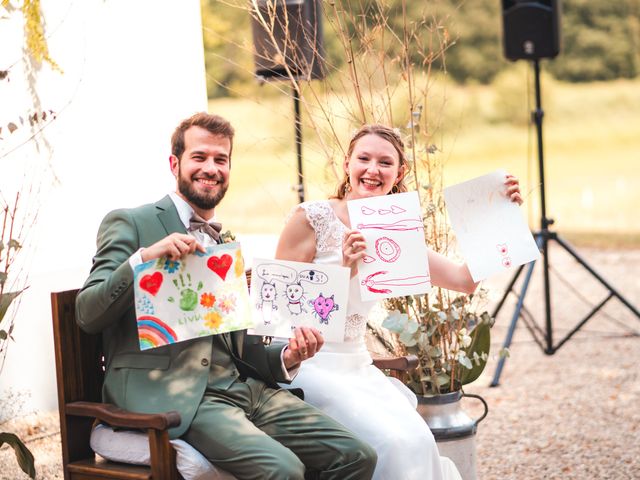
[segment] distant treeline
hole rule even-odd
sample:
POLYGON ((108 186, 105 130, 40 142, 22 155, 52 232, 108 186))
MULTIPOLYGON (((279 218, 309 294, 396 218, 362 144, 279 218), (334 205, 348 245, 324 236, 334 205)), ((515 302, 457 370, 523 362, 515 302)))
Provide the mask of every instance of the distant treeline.
MULTIPOLYGON (((543 67, 559 80, 578 82, 637 77, 640 73, 640 0, 562 0, 561 5, 561 54, 553 61, 543 62, 543 67)), ((444 70, 459 83, 473 82, 488 83, 511 63, 503 57, 501 0, 406 0, 407 16, 419 28, 424 25, 425 37, 424 46, 429 45, 429 34, 433 40, 434 25, 438 24, 439 41, 446 40, 447 44, 443 62, 440 57, 433 62, 433 66, 444 70)), ((238 1, 239 8, 229 6, 227 0, 202 0, 202 10, 209 97, 234 95, 253 86, 252 39, 247 2, 238 1)), ((380 11, 373 0, 331 0, 346 10, 359 13, 357 21, 372 24, 380 19, 380 11)), ((345 56, 329 21, 325 21, 324 42, 327 57, 334 71, 341 70, 345 56)), ((387 6, 384 14, 388 22, 400 29, 402 22, 402 0, 378 0, 387 6)), ((417 65, 424 64, 425 51, 414 53, 411 60, 417 65)), ((393 46, 389 54, 394 55, 393 46)))

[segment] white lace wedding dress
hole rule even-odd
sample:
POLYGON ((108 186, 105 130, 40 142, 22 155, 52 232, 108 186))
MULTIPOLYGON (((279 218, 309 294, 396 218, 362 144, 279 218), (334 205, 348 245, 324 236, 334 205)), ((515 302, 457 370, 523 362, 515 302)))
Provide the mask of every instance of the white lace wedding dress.
MULTIPOLYGON (((366 318, 374 302, 361 302, 356 276, 351 281, 344 343, 325 343, 321 351, 303 363, 291 386, 304 389, 305 400, 331 416, 373 447, 379 456, 373 479, 379 480, 461 480, 453 462, 439 455, 435 441, 427 425, 415 410, 416 402, 415 395, 398 381, 394 382, 375 367, 365 345, 366 318)), ((301 203, 308 221, 316 232, 316 256, 312 262, 322 264, 342 264, 342 238, 347 227, 339 220, 328 201, 301 203)))

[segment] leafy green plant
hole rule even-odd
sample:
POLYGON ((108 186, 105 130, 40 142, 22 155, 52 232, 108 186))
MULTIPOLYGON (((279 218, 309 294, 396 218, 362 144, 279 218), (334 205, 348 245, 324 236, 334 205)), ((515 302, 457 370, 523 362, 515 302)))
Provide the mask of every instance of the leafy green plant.
MULTIPOLYGON (((8 284, 10 267, 21 247, 20 242, 13 237, 17 206, 19 198, 18 194, 12 209, 6 204, 0 211, 3 217, 0 232, 0 374, 4 363, 8 343, 13 340, 12 334, 14 326, 14 317, 6 315, 13 301, 21 294, 23 290, 9 292, 4 290, 8 284)), ((6 443, 14 449, 18 463, 22 470, 32 478, 35 478, 35 470, 34 457, 19 437, 13 433, 5 432, 0 432, 0 446, 6 443)))
POLYGON ((397 335, 406 352, 418 356, 420 362, 418 368, 409 374, 407 384, 418 394, 429 394, 446 393, 457 390, 477 379, 483 371, 487 361, 490 347, 490 329, 494 322, 487 312, 479 314, 469 309, 466 297, 459 297, 450 305, 439 305, 429 306, 424 312, 416 312, 413 306, 419 303, 428 302, 428 295, 396 298, 386 302, 388 307, 393 309, 381 325, 397 335))
POLYGON ((0 448, 5 442, 14 449, 17 461, 22 470, 31 478, 35 478, 36 474, 33 455, 20 439, 18 436, 12 433, 4 432, 0 432, 0 448))

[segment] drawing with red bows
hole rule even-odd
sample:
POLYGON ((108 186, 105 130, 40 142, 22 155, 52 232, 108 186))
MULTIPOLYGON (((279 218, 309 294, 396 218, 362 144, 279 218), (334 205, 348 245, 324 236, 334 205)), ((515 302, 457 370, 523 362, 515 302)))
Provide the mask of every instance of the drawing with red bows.
POLYGON ((406 210, 400 206, 396 205, 391 205, 390 208, 382 208, 377 210, 377 211, 373 209, 366 206, 361 206, 361 211, 363 215, 372 215, 376 213, 376 211, 379 215, 400 214, 406 212, 406 210))
POLYGON ((361 297, 366 301, 397 296, 427 293, 431 287, 423 222, 419 200, 416 191, 397 194, 359 199, 348 202, 347 206, 351 223, 366 238, 366 255, 358 266, 358 273, 361 297))
POLYGON ((390 263, 395 262, 399 257, 401 253, 401 249, 397 242, 387 237, 381 237, 376 240, 375 245, 376 254, 382 261, 390 263))
POLYGON ((420 216, 416 218, 409 218, 398 220, 394 222, 366 223, 357 223, 356 226, 358 230, 374 229, 392 231, 420 231, 424 230, 424 225, 420 216))
POLYGON ((421 275, 409 277, 394 278, 378 277, 389 273, 386 271, 380 271, 372 274, 368 275, 366 279, 361 282, 370 292, 386 294, 392 292, 392 290, 385 288, 377 288, 380 287, 408 287, 430 283, 430 275, 421 275))

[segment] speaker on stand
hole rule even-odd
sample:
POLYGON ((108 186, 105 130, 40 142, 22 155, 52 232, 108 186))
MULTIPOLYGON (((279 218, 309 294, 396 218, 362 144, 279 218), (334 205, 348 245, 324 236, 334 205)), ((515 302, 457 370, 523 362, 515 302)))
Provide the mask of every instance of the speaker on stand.
MULTIPOLYGON (((546 209, 542 123, 544 113, 541 104, 540 72, 539 59, 544 58, 555 58, 560 51, 560 11, 559 0, 502 0, 504 51, 506 58, 513 60, 525 59, 532 62, 534 71, 536 108, 532 113, 532 121, 536 124, 541 207, 540 230, 533 233, 542 254, 543 265, 545 320, 544 329, 538 326, 533 319, 529 320, 534 327, 529 329, 535 341, 547 355, 552 355, 563 345, 614 296, 640 319, 640 312, 587 263, 567 242, 549 228, 554 223, 553 219, 547 217, 546 209), (585 268, 587 272, 606 288, 608 294, 558 342, 554 344, 550 292, 549 266, 550 262, 548 248, 550 241, 555 242, 585 268)), ((526 267, 521 265, 512 278, 504 294, 493 313, 495 319, 509 294, 514 293, 518 299, 502 348, 510 347, 518 319, 522 317, 523 321, 527 322, 527 318, 521 313, 526 312, 524 301, 536 261, 528 265, 519 293, 514 291, 514 285, 526 267)), ((497 387, 507 357, 502 357, 498 363, 490 386, 497 387)))
MULTIPOLYGON (((324 50, 323 45, 321 0, 257 0, 254 5, 258 6, 251 13, 251 18, 254 46, 255 75, 261 80, 307 81, 325 78, 324 50)), ((299 91, 296 86, 292 84, 292 93, 294 102, 295 138, 298 169, 298 181, 297 190, 300 203, 305 200, 302 161, 302 130, 299 91)))
POLYGON ((559 0, 502 0, 504 44, 504 53, 506 58, 510 60, 524 59, 529 60, 536 60, 542 58, 554 58, 560 53, 560 27, 559 0))

